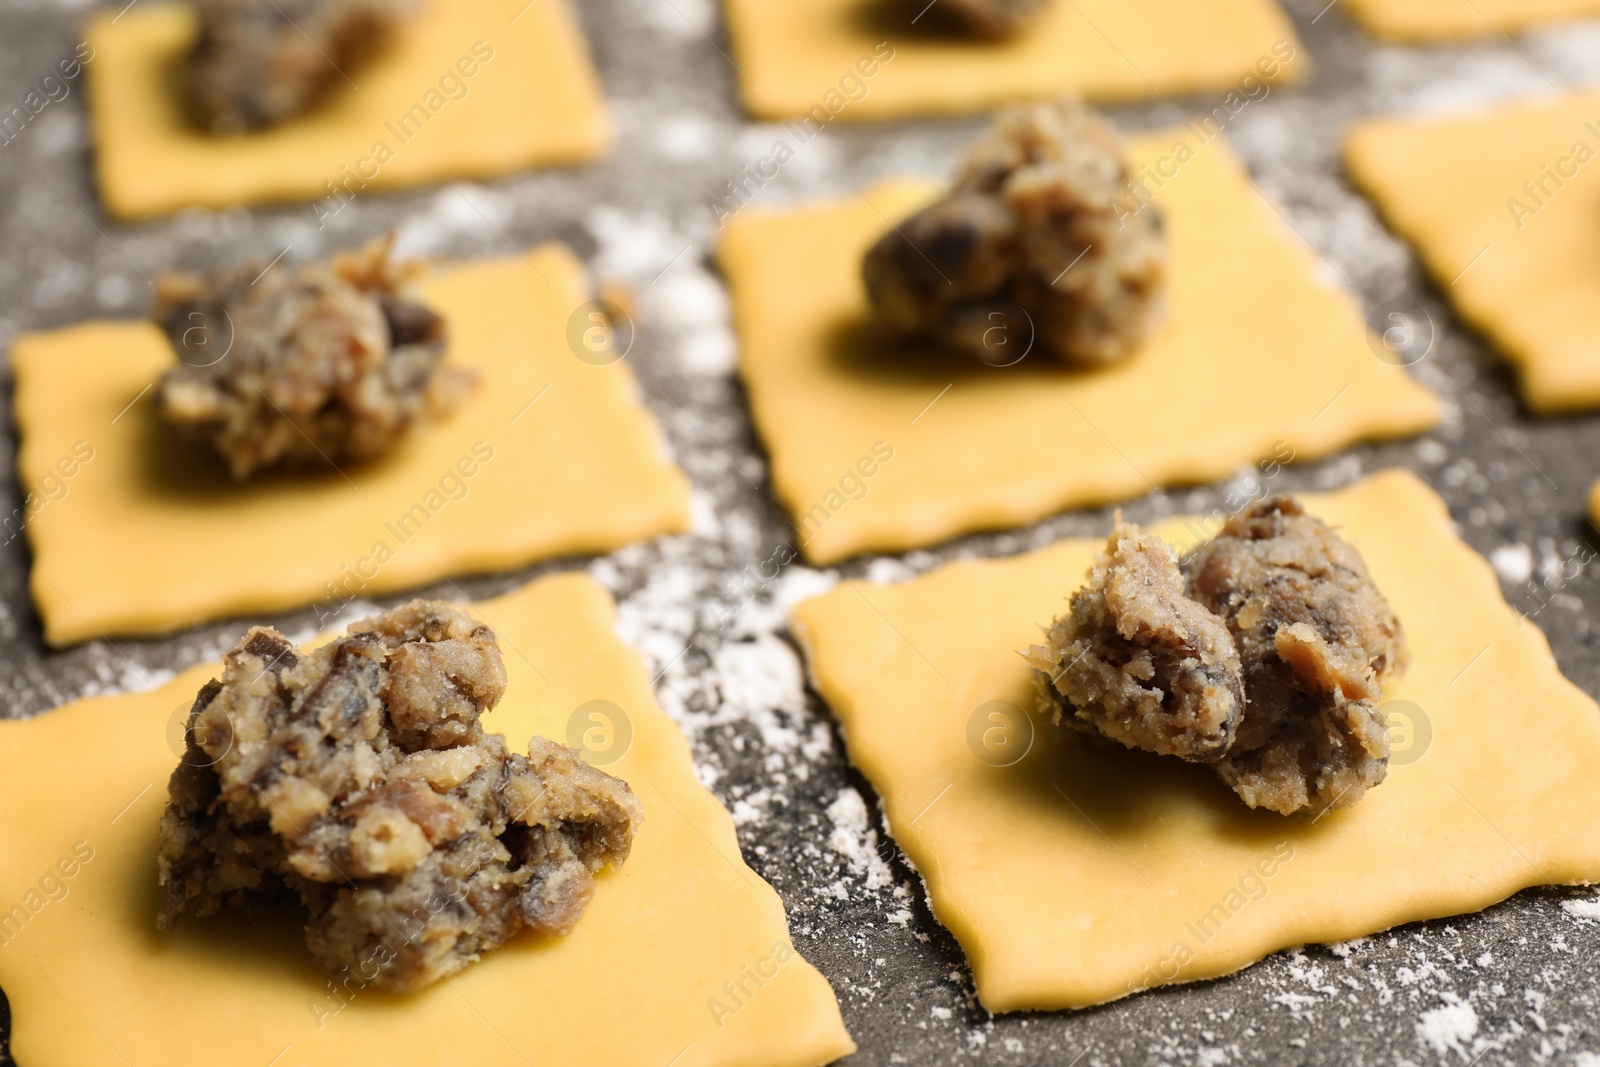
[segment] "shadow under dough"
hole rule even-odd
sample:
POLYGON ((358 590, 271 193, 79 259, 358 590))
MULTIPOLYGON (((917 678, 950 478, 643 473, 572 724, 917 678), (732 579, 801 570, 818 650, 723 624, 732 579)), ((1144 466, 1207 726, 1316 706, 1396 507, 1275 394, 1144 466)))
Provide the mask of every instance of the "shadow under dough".
POLYGON ((825 362, 830 368, 850 378, 865 382, 882 383, 895 382, 944 385, 952 382, 988 380, 998 375, 1056 381, 1085 379, 1108 368, 1072 368, 1033 347, 1025 348, 1025 354, 1009 365, 994 365, 928 338, 900 336, 864 317, 844 316, 828 327, 824 336, 825 362))
POLYGON ((310 489, 319 490, 332 483, 344 484, 347 476, 383 463, 382 459, 364 465, 348 464, 338 468, 331 461, 284 465, 256 472, 246 482, 234 479, 223 462, 205 441, 185 434, 163 422, 150 405, 140 404, 126 416, 134 421, 134 455, 129 463, 134 486, 143 497, 167 503, 203 503, 225 507, 263 496, 282 496, 291 498, 310 489))
POLYGON ((933 0, 860 0, 848 8, 844 14, 845 23, 855 33, 887 40, 966 45, 978 50, 998 43, 972 34, 963 22, 933 0))

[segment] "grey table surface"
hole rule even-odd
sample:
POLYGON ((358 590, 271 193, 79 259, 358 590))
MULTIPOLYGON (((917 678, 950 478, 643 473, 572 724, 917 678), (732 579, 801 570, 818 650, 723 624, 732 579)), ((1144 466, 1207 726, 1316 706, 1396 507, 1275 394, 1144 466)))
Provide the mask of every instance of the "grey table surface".
MULTIPOLYGON (((0 147, 0 349, 19 332, 146 312, 149 275, 171 266, 202 268, 253 256, 313 257, 401 226, 403 248, 421 254, 496 255, 552 237, 569 242, 599 275, 629 282, 640 295, 639 339, 630 358, 676 457, 695 484, 697 531, 613 553, 455 583, 473 597, 502 592, 548 570, 586 568, 618 595, 622 630, 660 674, 659 698, 690 736, 701 777, 735 813, 745 857, 782 895, 798 947, 830 979, 860 1050, 848 1063, 1121 1064, 1600 1064, 1594 910, 1584 889, 1531 890, 1475 915, 1412 925, 1343 945, 1281 952, 1229 978, 1149 992, 1094 1011, 989 1016, 978 1006, 962 951, 930 914, 918 879, 886 837, 871 786, 849 766, 838 731, 812 691, 782 624, 785 605, 840 575, 893 580, 959 557, 1010 555, 1063 537, 1103 535, 1110 509, 1063 514, 1024 530, 977 536, 902 557, 861 559, 822 574, 793 564, 774 582, 753 581, 753 568, 793 538, 767 491, 766 464, 735 375, 725 296, 709 255, 724 185, 790 135, 780 127, 747 123, 735 102, 736 73, 714 0, 581 0, 582 14, 620 132, 616 151, 596 165, 361 198, 322 230, 307 205, 199 213, 129 226, 107 221, 93 190, 81 86, 0 147)), ((1600 81, 1600 24, 1574 24, 1518 38, 1431 49, 1385 47, 1362 37, 1334 0, 1288 0, 1314 76, 1249 104, 1228 131, 1262 189, 1367 309, 1404 300, 1437 323, 1437 343, 1413 372, 1443 397, 1449 416, 1435 433, 1286 469, 1272 484, 1286 490, 1332 488, 1389 465, 1414 469, 1443 495, 1464 539, 1498 565, 1506 598, 1546 631, 1564 673, 1592 696, 1600 696, 1592 611, 1600 599, 1584 495, 1600 471, 1600 415, 1536 420, 1519 407, 1506 370, 1450 313, 1411 255, 1344 180, 1336 152, 1340 130, 1361 115, 1445 111, 1600 81)), ((147 687, 232 645, 241 622, 211 624, 171 637, 46 650, 27 592, 29 552, 20 537, 0 545, 0 707, 7 716, 34 715, 82 695, 147 687)), ((843 194, 876 176, 907 172, 944 175, 981 118, 829 127, 759 192, 765 202, 843 194)), ((85 3, 0 0, 0 111, 9 111, 76 43, 85 3)), ((1132 520, 1220 506, 1233 483, 1152 494, 1124 505, 1132 520)), ((1222 93, 1113 110, 1127 130, 1166 125, 1220 103, 1222 93)), ((9 431, 0 437, 0 507, 6 514, 19 504, 9 431)), ((314 618, 306 611, 272 620, 292 632, 309 632, 314 618)))

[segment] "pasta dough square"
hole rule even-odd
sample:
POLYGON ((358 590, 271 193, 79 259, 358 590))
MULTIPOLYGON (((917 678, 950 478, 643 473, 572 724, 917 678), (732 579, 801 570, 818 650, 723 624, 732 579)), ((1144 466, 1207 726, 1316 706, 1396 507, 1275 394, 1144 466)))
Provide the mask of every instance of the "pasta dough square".
POLYGON ((829 985, 790 943, 781 900, 742 860, 731 817, 696 779, 687 741, 655 702, 644 666, 614 633, 611 599, 590 577, 570 574, 548 577, 474 609, 500 635, 509 681, 506 697, 483 721, 520 752, 532 733, 566 741, 574 711, 592 700, 610 700, 632 732, 626 749, 603 769, 628 780, 646 815, 627 864, 598 878, 593 901, 568 937, 517 939, 447 980, 407 998, 332 984, 310 961, 294 916, 187 918, 169 936, 157 933, 156 833, 188 706, 217 665, 200 665, 152 693, 89 699, 23 722, 0 722, 0 898, 9 910, 0 929, 0 982, 11 1002, 14 1056, 34 1066, 212 1065, 223 1048, 231 1062, 336 1067, 359 1063, 455 1063, 479 1065, 673 1063, 678 1067, 813 1067, 854 1051, 829 985), (744 986, 730 1005, 725 982, 744 986))
POLYGON ((1486 37, 1518 32, 1560 20, 1600 15, 1600 3, 1595 0, 1345 0, 1344 7, 1354 19, 1375 36, 1402 42, 1418 42, 1486 37))
POLYGON ((1553 101, 1507 107, 1485 113, 1445 119, 1386 119, 1359 123, 1348 133, 1343 154, 1352 179, 1375 203, 1390 226, 1414 246, 1424 266, 1461 317, 1490 340, 1516 369, 1522 399, 1534 412, 1551 413, 1600 407, 1600 307, 1592 297, 1600 283, 1600 166, 1592 165, 1600 146, 1600 94, 1589 92, 1553 101))
POLYGON ((762 119, 803 118, 821 106, 831 115, 854 120, 981 111, 1009 101, 1076 91, 1097 99, 1126 100, 1237 88, 1243 79, 1276 67, 1278 84, 1296 84, 1310 73, 1293 27, 1274 0, 1054 0, 1034 24, 1007 42, 977 42, 944 37, 909 24, 918 7, 895 0, 725 0, 728 27, 739 70, 738 82, 747 110, 762 119))
POLYGON ((1352 298, 1318 279, 1318 264, 1258 193, 1221 138, 1202 144, 1188 127, 1131 141, 1132 160, 1170 177, 1156 192, 1171 240, 1170 323, 1143 351, 1117 365, 1094 373, 1063 369, 1038 356, 1001 369, 929 351, 893 354, 872 350, 859 264, 864 251, 890 224, 932 199, 930 183, 885 183, 849 200, 785 211, 746 210, 726 226, 719 254, 730 285, 741 346, 740 364, 758 429, 770 453, 774 490, 792 517, 807 558, 825 564, 865 551, 896 551, 927 545, 968 531, 1022 525, 1062 509, 1131 497, 1165 484, 1210 482, 1267 455, 1325 456, 1357 440, 1420 432, 1437 422, 1438 400, 1402 369, 1377 359, 1352 298))
POLYGON ((586 271, 566 248, 552 243, 519 258, 468 261, 443 267, 421 281, 420 298, 448 319, 451 363, 479 371, 480 383, 468 400, 446 420, 420 423, 385 458, 362 468, 286 471, 236 484, 205 446, 176 438, 141 396, 175 359, 167 338, 150 322, 100 322, 17 338, 12 353, 21 483, 30 494, 26 528, 34 555, 31 587, 48 642, 59 647, 98 636, 163 632, 230 615, 281 611, 321 601, 333 607, 357 597, 397 592, 454 574, 502 570, 561 555, 607 551, 639 539, 690 527, 688 481, 664 454, 663 442, 625 364, 597 366, 576 357, 568 342, 569 320, 589 299, 586 271))
POLYGON ((333 197, 459 178, 487 178, 535 165, 582 162, 603 153, 610 141, 610 126, 598 80, 568 0, 540 0, 523 8, 496 0, 429 0, 389 53, 359 72, 317 111, 272 129, 240 137, 215 138, 190 126, 174 88, 174 71, 197 33, 194 14, 185 4, 159 3, 102 10, 89 20, 85 36, 95 55, 87 70, 98 182, 107 210, 129 220, 172 212, 185 207, 224 208, 263 201, 330 200, 319 215, 339 207, 333 197))
MULTIPOLYGON (((955 563, 901 585, 849 583, 799 605, 791 619, 818 689, 842 722, 851 760, 877 788, 892 834, 926 881, 933 910, 966 950, 983 1004, 991 1011, 1084 1007, 1157 985, 1226 975, 1284 947, 1354 938, 1416 920, 1475 911, 1528 886, 1600 881, 1600 842, 1590 830, 1600 795, 1600 708, 1559 673, 1543 635, 1505 604, 1493 569, 1455 536, 1443 501, 1409 472, 1391 471, 1306 504, 1356 545, 1405 627, 1413 658, 1408 674, 1386 694, 1397 746, 1387 781, 1354 807, 1313 819, 1250 810, 1207 768, 1073 737, 1017 710, 992 721, 993 700, 1033 708, 1032 672, 1019 656, 1082 583, 1101 542, 1070 541, 1008 560, 955 563), (1012 766, 978 752, 1005 752, 1006 736, 984 737, 993 728, 1012 730, 1012 766)), ((1214 529, 1214 522, 1173 520, 1155 528, 1176 545, 1191 545, 1214 529)))

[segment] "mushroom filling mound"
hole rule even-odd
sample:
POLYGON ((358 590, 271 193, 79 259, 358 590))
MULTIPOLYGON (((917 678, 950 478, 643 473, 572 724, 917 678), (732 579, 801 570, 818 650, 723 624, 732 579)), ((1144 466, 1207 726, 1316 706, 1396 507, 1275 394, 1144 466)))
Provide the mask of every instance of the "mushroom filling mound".
POLYGON ((391 261, 387 242, 378 242, 360 251, 290 269, 256 264, 220 271, 209 277, 172 273, 159 277, 153 318, 167 334, 179 362, 160 379, 154 398, 162 419, 212 446, 238 480, 279 464, 334 464, 372 460, 391 449, 421 417, 446 415, 465 397, 473 382, 466 373, 441 366, 447 341, 443 318, 401 291, 418 266, 391 261))
POLYGON ((1402 628, 1356 550, 1289 496, 1256 503, 1230 520, 1181 564, 1170 547, 1136 526, 1119 522, 1085 585, 1027 655, 1040 674, 1044 709, 1054 722, 1139 749, 1208 764, 1249 805, 1286 814, 1351 806, 1384 780, 1389 752, 1388 725, 1379 707, 1384 685, 1404 671, 1406 654, 1402 628))
POLYGON ((200 29, 184 70, 184 92, 191 119, 202 129, 214 135, 234 135, 275 126, 305 114, 391 45, 401 24, 414 10, 412 0, 193 0, 200 29))
POLYGON ((202 688, 188 717, 186 752, 169 782, 169 803, 160 826, 159 873, 166 892, 157 925, 170 931, 181 917, 297 899, 307 915, 304 939, 323 969, 393 992, 417 990, 462 968, 524 930, 559 936, 574 927, 592 895, 595 873, 624 863, 643 815, 627 784, 590 766, 569 748, 535 736, 527 756, 510 753, 503 736, 484 732, 479 721, 505 691, 506 675, 494 633, 464 612, 441 603, 416 601, 353 625, 345 635, 305 654, 272 628, 254 627, 225 659, 223 674, 202 688))
POLYGON ((1152 204, 1130 208, 1128 172, 1116 130, 1072 97, 1053 102, 1019 106, 1002 112, 993 131, 972 145, 952 187, 940 200, 888 230, 866 253, 862 274, 876 318, 893 331, 926 337, 991 364, 1008 365, 1032 350, 1071 365, 1096 366, 1123 360, 1147 340, 1164 319, 1167 250, 1160 211, 1152 204))

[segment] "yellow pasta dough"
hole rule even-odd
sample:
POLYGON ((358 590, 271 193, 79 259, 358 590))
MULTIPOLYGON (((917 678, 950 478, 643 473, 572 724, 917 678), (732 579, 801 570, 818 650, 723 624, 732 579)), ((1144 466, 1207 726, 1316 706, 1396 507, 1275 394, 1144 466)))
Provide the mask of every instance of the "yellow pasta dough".
MULTIPOLYGON (((848 583, 798 606, 791 620, 820 691, 842 722, 851 758, 879 791, 891 832, 927 882, 933 910, 966 950, 983 1004, 992 1011, 1087 1007, 1154 985, 1226 975, 1284 947, 1353 938, 1410 921, 1475 911, 1530 885, 1600 881, 1600 841, 1592 832, 1592 813, 1600 803, 1600 708, 1560 675, 1543 635, 1504 603, 1494 571, 1454 535, 1444 503, 1408 472, 1392 471, 1306 504, 1357 546, 1406 629, 1413 663, 1384 703, 1397 739, 1387 781, 1356 806, 1314 819, 1249 810, 1205 767, 1071 737, 1034 717, 1032 672, 1019 656, 1083 581, 1100 542, 1071 541, 1010 560, 956 563, 902 585, 848 583), (979 759, 1010 744, 1017 756, 979 759)), ((1208 521, 1171 520, 1154 529, 1177 545, 1191 545, 1213 529, 1208 521)))
POLYGON ((1352 178, 1374 201, 1391 227, 1413 244, 1424 265, 1462 318, 1486 335, 1515 367, 1523 400, 1536 412, 1549 413, 1600 407, 1600 304, 1593 299, 1600 281, 1600 129, 1600 94, 1588 93, 1449 119, 1386 119, 1357 124, 1346 137, 1345 160, 1352 178))
POLYGON ((1387 39, 1406 42, 1487 37, 1517 32, 1559 20, 1600 15, 1600 0, 1344 0, 1343 8, 1372 34, 1387 39))
POLYGON ((174 72, 196 34, 196 20, 187 5, 167 2, 105 8, 90 18, 85 36, 94 53, 87 67, 98 180, 107 210, 121 218, 140 218, 193 206, 219 208, 262 201, 321 200, 319 216, 338 209, 341 200, 371 189, 403 187, 453 178, 484 178, 539 164, 579 162, 595 157, 609 145, 610 129, 598 81, 568 0, 542 0, 526 5, 498 0, 430 0, 385 56, 359 72, 317 111, 273 129, 240 137, 213 138, 189 125, 174 86, 174 72))
POLYGON ((1600 481, 1591 486, 1588 503, 1591 521, 1600 529, 1600 481))
POLYGON ((439 269, 420 283, 420 298, 447 318, 452 363, 479 371, 481 381, 467 402, 445 421, 419 423, 388 456, 366 467, 284 470, 239 485, 204 445, 182 440, 160 422, 145 392, 176 357, 164 335, 149 322, 101 322, 17 338, 12 353, 21 483, 30 494, 26 529, 33 549, 32 591, 50 644, 64 645, 99 636, 167 631, 221 616, 278 611, 320 601, 331 609, 358 596, 394 592, 459 573, 500 570, 563 554, 606 551, 638 539, 689 528, 688 482, 672 464, 626 364, 594 365, 569 348, 572 323, 589 299, 585 270, 565 247, 547 244, 521 258, 469 261, 439 269))
POLYGON ((1160 485, 1213 480, 1261 457, 1320 457, 1360 439, 1414 433, 1436 423, 1438 400, 1402 369, 1377 359, 1351 297, 1317 279, 1318 264, 1257 191, 1220 137, 1204 143, 1190 128, 1134 139, 1129 148, 1136 167, 1146 167, 1171 240, 1171 322, 1149 346, 1125 362, 1099 372, 1067 371, 1037 355, 1000 369, 929 350, 886 352, 867 330, 859 263, 864 250, 891 224, 932 199, 931 184, 899 182, 876 186, 843 201, 783 211, 748 210, 727 225, 719 255, 731 289, 741 347, 740 364, 757 426, 770 453, 774 491, 792 516, 806 557, 825 564, 867 550, 905 550, 973 530, 1021 525, 1063 508, 1136 496, 1160 485))
POLYGON ((724 0, 740 90, 748 111, 761 118, 802 118, 820 107, 823 125, 833 116, 851 120, 982 110, 1006 101, 1077 91, 1098 99, 1135 99, 1208 90, 1233 91, 1247 76, 1294 84, 1309 74, 1310 61, 1299 50, 1294 28, 1274 0, 1052 0, 1037 22, 1010 41, 981 42, 943 36, 929 29, 934 19, 912 23, 919 6, 899 0, 724 0))
POLYGON ((34 1067, 152 1064, 180 1067, 228 1062, 293 1067, 379 1063, 475 1064, 672 1064, 676 1067, 813 1067, 854 1051, 828 983, 792 948, 778 895, 742 862, 731 818, 696 780, 687 743, 655 701, 643 666, 616 636, 608 595, 587 576, 559 574, 474 609, 499 635, 509 679, 506 697, 483 721, 521 751, 534 733, 565 741, 572 712, 591 700, 609 700, 632 727, 629 746, 603 769, 628 781, 646 813, 628 863, 597 880, 595 897, 569 937, 521 938, 420 994, 399 998, 351 985, 335 990, 309 960, 293 913, 184 920, 170 936, 157 933, 156 830, 183 729, 173 710, 186 707, 217 665, 198 666, 153 693, 85 700, 27 721, 0 723, 0 979, 13 1011, 13 1055, 34 1067))

